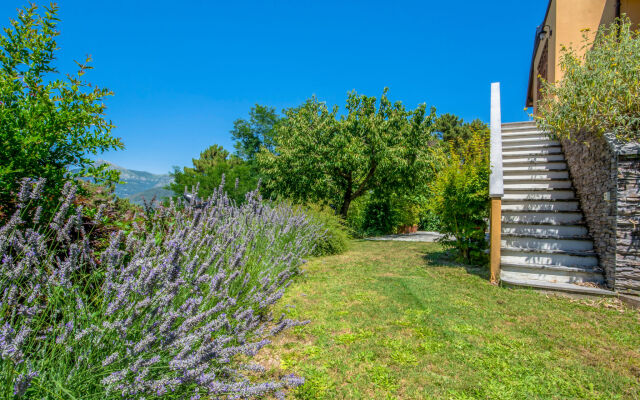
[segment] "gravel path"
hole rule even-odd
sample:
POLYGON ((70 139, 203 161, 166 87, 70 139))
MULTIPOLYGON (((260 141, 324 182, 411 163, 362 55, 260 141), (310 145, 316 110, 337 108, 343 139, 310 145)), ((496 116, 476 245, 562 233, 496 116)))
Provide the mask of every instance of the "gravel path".
POLYGON ((440 233, 437 232, 419 231, 415 233, 403 234, 388 235, 368 238, 367 240, 395 241, 400 241, 423 242, 434 242, 442 236, 440 233))

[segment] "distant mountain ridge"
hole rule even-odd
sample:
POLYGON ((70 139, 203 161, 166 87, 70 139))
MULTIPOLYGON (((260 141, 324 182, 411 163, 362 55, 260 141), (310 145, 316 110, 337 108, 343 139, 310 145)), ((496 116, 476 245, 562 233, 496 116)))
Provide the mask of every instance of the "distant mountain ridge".
POLYGON ((143 204, 143 199, 150 201, 155 196, 157 200, 172 196, 173 192, 164 188, 173 182, 173 178, 168 174, 155 174, 145 171, 131 170, 104 160, 97 160, 96 164, 101 165, 105 164, 109 165, 109 169, 113 169, 120 172, 120 179, 123 183, 115 185, 115 193, 118 197, 130 199, 133 203, 143 204))

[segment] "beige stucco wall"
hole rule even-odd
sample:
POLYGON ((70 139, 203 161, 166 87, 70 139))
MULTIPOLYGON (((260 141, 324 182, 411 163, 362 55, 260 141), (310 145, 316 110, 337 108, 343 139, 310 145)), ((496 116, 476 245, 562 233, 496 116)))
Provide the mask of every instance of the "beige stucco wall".
POLYGON ((635 27, 637 28, 640 21, 640 0, 621 0, 620 9, 621 14, 625 14, 636 24, 635 27))
MULTIPOLYGON (((585 30, 589 30, 588 35, 593 36, 601 24, 608 24, 614 21, 616 16, 616 0, 556 0, 556 28, 554 33, 556 37, 555 56, 559 62, 563 46, 567 47, 571 47, 580 53, 582 50, 583 35, 585 30)), ((560 62, 554 65, 555 74, 554 79, 559 81, 562 77, 560 62)))
MULTIPOLYGON (((545 42, 549 41, 547 60, 548 60, 547 75, 549 81, 554 82, 563 78, 560 63, 563 47, 571 47, 580 52, 582 51, 583 35, 587 29, 589 35, 593 35, 601 25, 613 22, 616 17, 616 0, 551 0, 547 17, 543 24, 551 27, 553 35, 542 40, 534 57, 533 64, 537 77, 537 68, 545 42)), ((640 22, 640 0, 620 0, 620 13, 628 15, 633 22, 640 22)), ((533 103, 535 105, 539 96, 538 80, 534 78, 533 103)))

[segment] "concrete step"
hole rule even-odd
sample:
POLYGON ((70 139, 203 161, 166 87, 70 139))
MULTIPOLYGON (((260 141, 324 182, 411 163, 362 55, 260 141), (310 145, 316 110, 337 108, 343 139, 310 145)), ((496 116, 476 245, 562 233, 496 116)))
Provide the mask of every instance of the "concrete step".
POLYGON ((501 273, 501 283, 506 286, 530 288, 549 291, 558 291, 580 295, 595 296, 614 297, 618 295, 615 292, 597 287, 584 286, 571 283, 562 283, 558 282, 554 283, 539 280, 529 279, 520 279, 508 277, 503 278, 501 273))
POLYGON ((545 156, 554 154, 559 155, 563 158, 560 159, 565 160, 560 146, 552 146, 554 147, 530 148, 519 149, 511 148, 502 150, 503 158, 535 157, 545 156))
POLYGON ((548 224, 552 225, 565 224, 573 225, 581 223, 583 220, 582 212, 568 211, 545 211, 541 212, 521 211, 502 211, 502 222, 505 223, 540 224, 548 224))
POLYGON ((503 136, 502 141, 503 149, 505 146, 516 145, 541 144, 548 144, 559 145, 559 142, 546 136, 535 136, 530 136, 524 137, 520 136, 514 137, 506 136, 508 137, 503 136))
POLYGON ((550 201, 552 200, 544 201, 510 200, 503 200, 502 205, 502 211, 572 211, 579 212, 579 202, 574 200, 568 201, 550 201))
POLYGON ((567 166, 566 162, 539 162, 519 161, 503 160, 503 171, 563 171, 567 170, 567 166))
POLYGON ((502 128, 514 127, 527 126, 536 126, 536 121, 532 120, 528 120, 530 121, 521 121, 503 122, 501 125, 502 128))
POLYGON ((503 143, 505 140, 528 139, 532 139, 536 138, 542 140, 548 140, 551 138, 547 134, 534 130, 528 131, 503 132, 502 132, 501 136, 503 143))
POLYGON ((541 163, 558 162, 565 162, 564 155, 561 153, 540 155, 533 155, 529 153, 523 155, 519 154, 511 154, 503 152, 503 165, 528 163, 533 164, 541 163))
MULTIPOLYGON (((563 235, 544 233, 546 234, 538 233, 502 233, 502 238, 525 238, 536 239, 561 240, 583 240, 592 241, 591 237, 586 234, 567 234, 563 235)), ((530 225, 532 226, 538 226, 540 225, 530 225)))
POLYGON ((571 189, 572 185, 571 181, 567 179, 543 179, 535 180, 509 177, 509 179, 505 178, 503 183, 504 185, 504 190, 543 190, 566 189, 571 189))
POLYGON ((503 141, 502 148, 503 151, 520 150, 533 150, 531 151, 543 150, 553 148, 561 148, 560 142, 556 141, 534 142, 528 142, 522 143, 518 142, 512 142, 504 143, 503 141))
POLYGON ((511 248, 504 246, 501 250, 501 264, 536 264, 562 266, 573 265, 573 266, 594 267, 598 266, 598 259, 593 251, 552 250, 511 248))
POLYGON ((508 123, 502 124, 501 129, 502 132, 513 132, 529 130, 538 130, 537 126, 536 126, 535 122, 525 122, 523 123, 508 123))
POLYGON ((503 168, 503 180, 505 183, 513 181, 531 180, 532 181, 559 180, 568 180, 569 178, 568 170, 537 170, 537 171, 517 169, 503 168))
POLYGON ((508 200, 560 200, 575 199, 575 192, 569 189, 541 190, 535 190, 519 188, 515 189, 505 187, 503 201, 508 200))
POLYGON ((589 239, 559 239, 555 238, 551 239, 532 236, 516 236, 502 235, 501 246, 509 248, 522 248, 538 250, 559 250, 582 251, 593 250, 593 242, 589 239))
POLYGON ((509 279, 530 280, 538 280, 553 283, 579 283, 590 282, 600 284, 604 283, 604 278, 602 273, 597 269, 592 269, 576 267, 554 266, 540 265, 528 263, 524 264, 510 264, 506 263, 501 265, 501 278, 509 279))
POLYGON ((503 223, 501 227, 502 235, 534 235, 547 236, 570 237, 584 237, 588 235, 588 231, 586 226, 578 224, 579 225, 565 225, 543 224, 531 224, 509 223, 503 223))

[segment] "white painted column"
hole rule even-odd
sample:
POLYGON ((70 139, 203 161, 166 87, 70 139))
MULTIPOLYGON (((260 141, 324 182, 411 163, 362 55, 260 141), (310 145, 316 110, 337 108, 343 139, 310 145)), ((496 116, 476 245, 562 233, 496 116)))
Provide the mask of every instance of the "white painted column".
POLYGON ((500 84, 496 82, 491 84, 490 134, 490 167, 491 167, 489 192, 491 199, 490 232, 490 283, 497 284, 500 279, 501 249, 501 200, 504 194, 502 154, 501 120, 500 97, 500 84))
POLYGON ((491 98, 490 121, 490 163, 491 167, 489 195, 493 198, 497 197, 502 198, 504 194, 502 152, 501 121, 500 88, 500 82, 491 83, 491 98))

